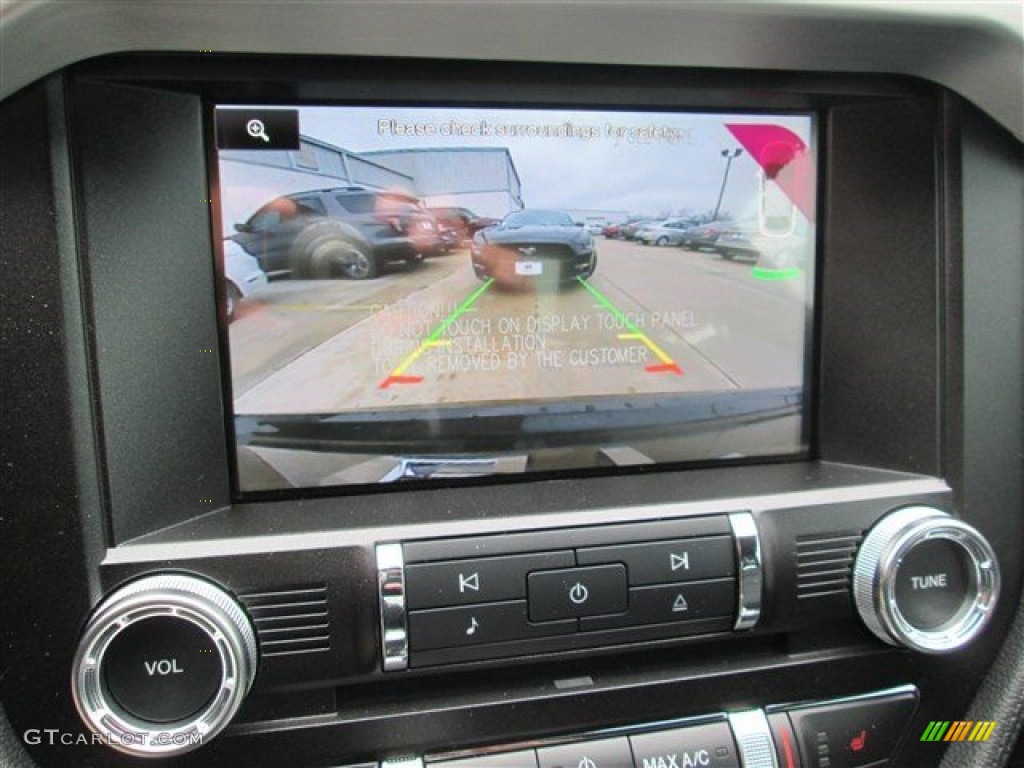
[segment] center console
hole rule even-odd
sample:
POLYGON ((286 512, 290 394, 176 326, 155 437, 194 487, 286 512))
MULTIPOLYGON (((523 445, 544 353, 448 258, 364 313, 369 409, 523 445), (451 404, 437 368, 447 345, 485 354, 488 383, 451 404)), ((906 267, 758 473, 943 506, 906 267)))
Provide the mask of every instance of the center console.
POLYGON ((961 203, 951 184, 962 105, 940 87, 905 79, 593 66, 480 65, 404 60, 295 59, 284 70, 265 58, 109 57, 81 65, 44 93, 47 108, 73 130, 52 136, 75 184, 72 248, 90 328, 84 374, 99 404, 97 436, 104 442, 104 524, 90 545, 88 600, 69 601, 59 668, 69 699, 64 726, 89 731, 88 765, 298 765, 400 768, 680 768, 684 766, 826 768, 932 764, 927 723, 962 716, 974 668, 990 660, 1016 590, 1017 548, 999 535, 1000 511, 965 506, 950 441, 961 416, 949 392, 958 328, 944 284, 961 203))

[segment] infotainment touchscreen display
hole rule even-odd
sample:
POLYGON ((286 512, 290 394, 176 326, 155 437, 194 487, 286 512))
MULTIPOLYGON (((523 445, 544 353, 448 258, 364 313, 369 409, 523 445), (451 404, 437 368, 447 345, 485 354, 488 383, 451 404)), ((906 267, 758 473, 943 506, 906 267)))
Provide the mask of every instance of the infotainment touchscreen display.
POLYGON ((432 482, 552 472, 584 474, 663 465, 806 456, 816 243, 817 162, 814 115, 784 114, 366 106, 269 107, 225 105, 215 108, 217 236, 223 267, 221 284, 238 488, 242 492, 411 481, 432 482))

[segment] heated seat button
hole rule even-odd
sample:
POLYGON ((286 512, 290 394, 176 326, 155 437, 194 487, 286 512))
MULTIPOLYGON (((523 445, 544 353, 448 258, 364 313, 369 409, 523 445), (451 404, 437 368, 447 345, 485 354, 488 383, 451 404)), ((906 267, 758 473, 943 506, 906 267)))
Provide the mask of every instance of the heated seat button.
POLYGON ((796 735, 804 765, 809 766, 827 765, 831 768, 862 768, 891 758, 916 707, 917 697, 914 691, 908 690, 904 692, 855 700, 832 702, 792 709, 788 714, 796 735))
POLYGON ((530 620, 539 622, 578 617, 621 613, 627 609, 626 569, 621 565, 602 566, 531 573, 528 579, 530 620))
POLYGON ((712 536, 668 541, 584 549, 578 550, 577 559, 580 565, 617 562, 623 563, 627 566, 630 586, 636 586, 730 577, 735 574, 735 545, 731 536, 712 536))
POLYGON ((534 624, 528 620, 526 601, 513 601, 505 603, 416 611, 409 613, 409 634, 411 651, 418 651, 476 645, 534 638, 573 633, 578 628, 575 620, 534 624))
POLYGON ((407 604, 410 610, 512 600, 526 597, 526 577, 530 571, 551 569, 575 565, 575 559, 570 551, 449 561, 407 565, 405 578, 407 604))
POLYGON ((731 730, 727 723, 721 722, 633 736, 629 737, 631 743, 636 768, 682 768, 686 766, 705 768, 741 768, 731 730))
POLYGON ((147 722, 166 723, 185 719, 202 709, 220 688, 222 679, 222 667, 220 653, 209 633, 188 620, 167 616, 157 616, 140 620, 126 627, 112 639, 103 656, 102 665, 105 686, 116 703, 128 714, 147 722))
POLYGON ((626 737, 580 742, 537 750, 539 768, 635 768, 628 740, 626 737))

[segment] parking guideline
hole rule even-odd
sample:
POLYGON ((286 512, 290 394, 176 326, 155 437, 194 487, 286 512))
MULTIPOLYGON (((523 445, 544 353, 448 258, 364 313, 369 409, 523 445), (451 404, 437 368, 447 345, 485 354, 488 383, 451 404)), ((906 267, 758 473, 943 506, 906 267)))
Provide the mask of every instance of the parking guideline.
POLYGON ((750 273, 755 279, 767 281, 777 281, 790 280, 798 278, 803 274, 802 270, 796 267, 792 268, 772 269, 755 266, 750 273))
POLYGON ((630 332, 617 335, 620 340, 637 340, 644 344, 659 360, 661 364, 644 366, 646 371, 652 373, 664 373, 669 372, 682 377, 683 372, 680 366, 663 350, 644 333, 620 310, 611 303, 605 296, 582 277, 577 277, 577 281, 606 309, 614 315, 630 332))
POLYGON ((378 385, 378 389, 387 389, 393 384, 416 384, 423 381, 423 377, 406 375, 406 370, 427 350, 436 347, 449 345, 450 341, 441 338, 445 331, 483 295, 494 282, 494 278, 489 278, 468 297, 432 331, 426 339, 422 342, 378 385))

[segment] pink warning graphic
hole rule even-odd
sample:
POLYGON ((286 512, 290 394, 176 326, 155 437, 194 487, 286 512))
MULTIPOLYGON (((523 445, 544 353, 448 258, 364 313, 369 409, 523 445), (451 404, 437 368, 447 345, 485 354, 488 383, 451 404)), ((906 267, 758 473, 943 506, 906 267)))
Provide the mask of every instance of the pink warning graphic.
POLYGON ((772 124, 726 124, 728 129, 751 157, 759 164, 768 180, 773 180, 810 222, 814 222, 814 169, 812 159, 803 140, 787 128, 772 124))

